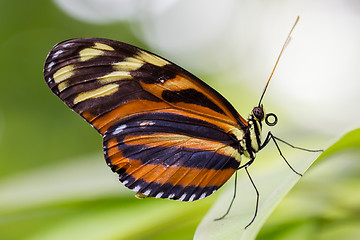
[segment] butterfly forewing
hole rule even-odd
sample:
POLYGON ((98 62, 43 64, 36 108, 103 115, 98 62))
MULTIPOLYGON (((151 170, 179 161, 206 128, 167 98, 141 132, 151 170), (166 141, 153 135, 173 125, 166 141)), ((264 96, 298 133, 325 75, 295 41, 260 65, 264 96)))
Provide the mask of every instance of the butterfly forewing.
POLYGON ((56 45, 49 54, 44 66, 44 77, 50 89, 68 106, 84 118, 103 135, 105 157, 109 166, 120 175, 120 181, 129 188, 147 196, 191 201, 208 196, 226 182, 238 167, 240 162, 240 154, 236 144, 243 134, 241 129, 248 124, 221 95, 196 77, 169 61, 136 47, 120 42, 104 39, 90 38, 69 40, 56 45))

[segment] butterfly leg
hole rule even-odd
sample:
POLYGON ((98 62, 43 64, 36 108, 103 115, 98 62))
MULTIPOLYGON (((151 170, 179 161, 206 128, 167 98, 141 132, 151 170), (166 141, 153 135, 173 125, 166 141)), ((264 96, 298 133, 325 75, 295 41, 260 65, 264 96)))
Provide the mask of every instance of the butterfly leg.
POLYGON ((316 150, 308 149, 295 146, 281 139, 276 137, 277 136, 271 136, 275 139, 293 148, 305 151, 312 152, 321 152, 325 151, 321 149, 316 150))
POLYGON ((235 173, 235 177, 234 192, 231 202, 225 214, 222 216, 218 218, 214 219, 216 221, 221 220, 227 216, 230 211, 230 210, 232 206, 236 196, 237 186, 237 170, 235 173))
POLYGON ((276 137, 269 131, 267 136, 265 140, 261 146, 260 146, 259 150, 260 150, 266 146, 270 141, 270 140, 274 140, 273 141, 280 155, 289 167, 293 172, 300 176, 302 176, 302 174, 296 171, 290 164, 286 159, 282 153, 278 144, 276 140, 278 140, 294 148, 300 149, 302 150, 306 150, 298 147, 296 147, 276 137))
MULTIPOLYGON (((247 174, 256 192, 256 201, 255 212, 253 217, 250 222, 246 225, 245 229, 251 225, 255 219, 257 215, 258 210, 259 198, 260 197, 259 192, 247 169, 251 164, 254 160, 255 159, 251 159, 251 160, 242 166, 237 169, 239 169, 244 167, 247 174)), ((220 220, 226 217, 230 211, 231 208, 236 197, 237 185, 237 172, 235 172, 235 176, 234 193, 232 199, 227 211, 226 212, 223 216, 216 219, 215 220, 215 221, 220 220)))
POLYGON ((259 200, 260 196, 259 192, 256 186, 249 173, 247 168, 248 168, 246 165, 245 170, 256 192, 256 201, 255 212, 253 217, 249 223, 245 226, 245 229, 251 225, 254 221, 257 215, 258 209, 259 200))

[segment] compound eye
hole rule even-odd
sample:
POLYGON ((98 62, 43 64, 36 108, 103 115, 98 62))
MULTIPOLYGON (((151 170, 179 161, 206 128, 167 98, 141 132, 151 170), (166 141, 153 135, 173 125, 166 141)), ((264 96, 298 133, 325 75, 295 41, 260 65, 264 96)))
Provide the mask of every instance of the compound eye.
POLYGON ((252 111, 253 113, 253 114, 257 120, 262 121, 264 118, 264 111, 262 107, 254 107, 252 111))
POLYGON ((277 116, 275 114, 271 113, 270 113, 266 115, 265 122, 268 126, 273 126, 277 124, 278 120, 277 116), (274 121, 271 121, 271 119, 272 117, 273 118, 272 120, 274 121), (270 117, 270 121, 269 119, 270 117))

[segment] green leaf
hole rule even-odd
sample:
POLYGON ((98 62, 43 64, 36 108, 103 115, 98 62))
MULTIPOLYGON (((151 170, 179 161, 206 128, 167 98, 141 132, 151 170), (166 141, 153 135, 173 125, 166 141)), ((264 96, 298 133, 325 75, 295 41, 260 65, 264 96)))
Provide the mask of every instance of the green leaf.
MULTIPOLYGON (((226 212, 233 194, 233 183, 230 179, 228 186, 208 213, 203 219, 196 231, 194 239, 204 239, 208 240, 215 239, 255 239, 255 238, 270 214, 284 197, 301 178, 284 165, 279 164, 278 159, 273 166, 269 166, 261 169, 254 164, 248 169, 260 193, 260 198, 258 214, 255 220, 246 230, 245 227, 253 217, 255 209, 256 195, 254 190, 246 174, 240 170, 238 174, 240 175, 237 185, 237 195, 230 213, 223 219, 217 222, 213 220, 220 217, 226 212)), ((286 156, 295 169, 303 173, 318 159, 325 160, 329 157, 339 152, 354 150, 360 151, 360 129, 356 129, 346 134, 339 140, 332 143, 321 155, 317 153, 310 153, 292 150, 291 154, 286 153, 286 156)), ((260 155, 257 159, 259 162, 260 155)), ((285 147, 281 146, 282 150, 285 147)), ((274 157, 279 159, 280 157, 274 157)))
POLYGON ((325 159, 330 156, 346 150, 348 151, 351 150, 360 150, 360 128, 358 128, 347 133, 342 136, 341 139, 336 142, 332 145, 322 154, 321 155, 316 163, 317 164, 324 159, 325 159))

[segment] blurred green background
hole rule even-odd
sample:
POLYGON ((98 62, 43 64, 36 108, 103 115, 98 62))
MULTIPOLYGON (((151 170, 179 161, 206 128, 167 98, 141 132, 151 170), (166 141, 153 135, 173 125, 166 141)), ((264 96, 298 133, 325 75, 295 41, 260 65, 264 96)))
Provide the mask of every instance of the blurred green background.
POLYGON ((124 188, 107 166, 102 155, 102 138, 78 116, 71 111, 49 91, 43 79, 42 70, 46 55, 57 42, 70 38, 90 36, 112 38, 142 46, 146 46, 135 38, 126 23, 102 25, 87 24, 70 18, 57 7, 52 1, 0 1, 1 30, 0 51, 1 72, 0 119, 0 239, 105 239, 112 237, 123 239, 147 239, 153 236, 166 239, 172 231, 183 234, 178 239, 191 238, 198 223, 212 200, 191 205, 170 201, 154 201, 150 199, 144 202, 134 198, 132 192, 124 188))
MULTIPOLYGON (((79 20, 68 15, 53 2, 44 0, 26 1, 0 1, 0 70, 1 74, 0 97, 0 239, 170 239, 192 239, 197 225, 216 198, 216 194, 204 200, 188 203, 154 199, 139 200, 134 198, 132 191, 125 189, 106 165, 102 155, 102 139, 94 130, 53 95, 44 82, 42 70, 46 55, 55 44, 66 39, 80 37, 101 37, 119 40, 150 50, 159 49, 157 45, 148 41, 145 33, 138 30, 141 24, 139 19, 116 21, 98 24, 79 20)), ((259 239, 293 239, 295 235, 300 239, 359 239, 360 193, 359 147, 352 147, 351 151, 343 152, 316 166, 279 206, 259 234, 259 239)), ((244 77, 228 71, 238 64, 234 62, 226 68, 220 66, 218 71, 207 71, 200 67, 189 69, 227 97, 242 114, 249 112, 263 87, 264 79, 255 85, 256 89, 245 83, 244 77), (225 82, 224 78, 238 78, 225 82)), ((277 131, 308 146, 324 146, 325 140, 344 133, 338 129, 333 133, 316 131, 313 126, 308 129, 296 124, 281 106, 274 104, 271 109, 281 114, 283 127, 277 131), (306 140, 315 134, 323 141, 317 143, 315 139, 306 140)), ((180 56, 170 53, 186 66, 192 64, 181 59, 201 58, 207 56, 180 56)), ((277 101, 268 97, 267 104, 277 101)), ((264 76, 268 75, 270 69, 264 69, 264 76)), ((137 14, 142 14, 144 9, 140 9, 137 14)), ((183 16, 178 16, 180 23, 183 16)))

